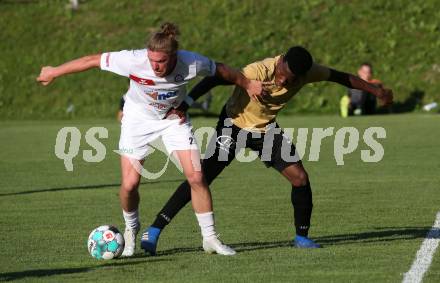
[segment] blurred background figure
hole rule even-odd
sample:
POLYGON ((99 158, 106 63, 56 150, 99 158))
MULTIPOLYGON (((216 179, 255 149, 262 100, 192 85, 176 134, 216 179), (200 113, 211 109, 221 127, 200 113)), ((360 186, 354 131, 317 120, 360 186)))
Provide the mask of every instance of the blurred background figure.
MULTIPOLYGON (((375 113, 377 104, 376 97, 372 94, 361 90, 353 89, 348 89, 348 93, 342 97, 340 102, 341 116, 344 117, 355 115, 370 115, 375 113)), ((362 79, 368 82, 379 86, 383 84, 378 80, 373 78, 373 69, 370 63, 365 62, 361 64, 358 70, 358 76, 362 79)))
POLYGON ((73 10, 77 10, 79 5, 79 0, 69 0, 71 9, 73 10))

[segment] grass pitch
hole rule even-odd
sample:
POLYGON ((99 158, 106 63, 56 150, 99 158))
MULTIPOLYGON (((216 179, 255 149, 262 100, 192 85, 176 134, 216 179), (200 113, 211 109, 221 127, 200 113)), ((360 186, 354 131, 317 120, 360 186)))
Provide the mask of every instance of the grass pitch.
MULTIPOLYGON (((305 164, 311 179, 315 205, 310 235, 325 247, 318 250, 300 250, 290 247, 289 243, 294 235, 292 211, 290 204, 290 186, 275 170, 267 169, 259 160, 249 163, 233 163, 212 185, 217 225, 221 238, 240 252, 234 258, 203 254, 201 247, 201 240, 195 217, 190 207, 186 207, 163 232, 158 246, 159 257, 146 257, 139 249, 134 258, 99 262, 88 255, 86 245, 87 236, 92 229, 101 224, 114 224, 122 230, 123 222, 117 197, 120 175, 118 157, 112 150, 116 148, 119 135, 119 123, 109 120, 75 121, 14 122, 0 121, 0 222, 1 226, 0 241, 0 280, 56 282, 66 281, 173 282, 268 282, 316 281, 325 282, 399 282, 409 269, 423 239, 432 225, 440 204, 439 115, 397 115, 343 119, 331 116, 301 116, 283 117, 278 121, 283 127, 304 128, 354 126, 362 133, 369 126, 381 126, 386 129, 387 139, 380 140, 386 153, 380 163, 365 163, 361 161, 360 150, 369 148, 361 140, 357 150, 346 156, 344 166, 337 166, 333 156, 334 136, 323 140, 319 162, 308 162, 306 150, 305 164), (54 155, 55 138, 59 129, 66 126, 77 126, 82 133, 81 150, 73 162, 74 172, 66 172, 62 161, 54 155), (86 163, 82 158, 82 150, 91 148, 84 140, 86 130, 94 126, 103 126, 109 130, 109 139, 102 140, 107 149, 106 159, 98 163, 86 163)), ((173 167, 158 180, 143 180, 141 187, 141 218, 143 227, 149 225, 155 215, 184 177, 173 167)), ((424 282, 440 282, 440 258, 438 250, 424 282)), ((165 157, 158 152, 147 163, 147 168, 160 169, 165 157)), ((196 127, 215 124, 215 119, 198 118, 193 120, 196 127)))

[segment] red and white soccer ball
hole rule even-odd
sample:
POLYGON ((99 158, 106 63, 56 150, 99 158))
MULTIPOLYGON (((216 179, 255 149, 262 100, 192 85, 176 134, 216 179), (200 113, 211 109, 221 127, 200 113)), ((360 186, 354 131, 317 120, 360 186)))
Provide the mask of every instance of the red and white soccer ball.
POLYGON ((124 249, 125 243, 123 236, 116 227, 109 225, 103 225, 93 230, 90 234, 88 240, 88 251, 94 258, 107 260, 119 257, 122 253, 124 249))

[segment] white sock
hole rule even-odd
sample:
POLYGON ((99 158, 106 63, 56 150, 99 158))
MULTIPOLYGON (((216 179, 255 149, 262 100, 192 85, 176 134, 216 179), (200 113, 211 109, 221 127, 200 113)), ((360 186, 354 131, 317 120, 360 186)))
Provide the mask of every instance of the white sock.
POLYGON ((201 229, 202 236, 203 238, 207 238, 212 237, 216 235, 214 223, 214 215, 212 211, 211 212, 201 213, 195 213, 196 216, 200 227, 201 229))
POLYGON ((139 225, 139 217, 138 210, 133 211, 131 212, 127 212, 123 210, 123 215, 125 222, 126 227, 129 228, 133 229, 137 229, 139 225))

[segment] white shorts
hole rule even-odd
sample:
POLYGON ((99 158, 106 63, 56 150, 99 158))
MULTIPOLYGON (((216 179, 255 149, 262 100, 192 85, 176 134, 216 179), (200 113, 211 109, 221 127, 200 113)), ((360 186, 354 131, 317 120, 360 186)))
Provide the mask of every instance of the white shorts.
POLYGON ((127 115, 124 114, 122 121, 119 145, 119 150, 120 154, 138 160, 143 160, 148 154, 150 148, 149 144, 160 137, 169 155, 176 150, 198 150, 198 146, 192 131, 192 126, 190 122, 187 122, 181 125, 179 119, 169 120, 170 119, 156 120, 148 120, 127 115))

